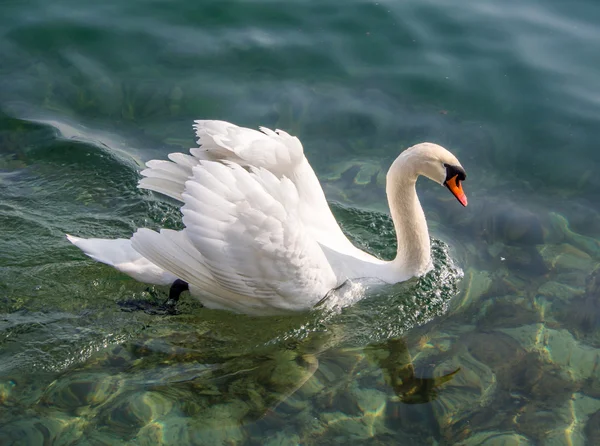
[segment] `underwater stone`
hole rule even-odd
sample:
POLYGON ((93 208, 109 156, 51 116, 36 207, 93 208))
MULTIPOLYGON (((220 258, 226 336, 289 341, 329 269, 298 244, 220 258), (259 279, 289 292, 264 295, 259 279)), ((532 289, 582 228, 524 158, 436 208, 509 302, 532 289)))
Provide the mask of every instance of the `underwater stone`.
POLYGON ((547 444, 548 437, 552 431, 564 429, 570 422, 569 414, 560 408, 549 409, 540 407, 532 403, 520 409, 515 418, 517 424, 516 428, 521 433, 527 435, 540 444, 547 444))
POLYGON ((456 308, 462 308, 467 307, 475 302, 479 301, 480 297, 488 291, 492 283, 492 279, 490 275, 487 271, 479 271, 469 267, 465 273, 463 281, 465 290, 460 300, 453 304, 456 308))
POLYGON ((510 246, 506 245, 500 254, 501 260, 506 267, 514 274, 520 277, 535 276, 540 276, 547 273, 548 269, 538 251, 535 247, 529 246, 510 246))
POLYGON ((354 183, 358 185, 367 185, 374 181, 374 176, 376 182, 376 175, 378 175, 381 170, 381 166, 377 164, 365 163, 361 163, 360 167, 354 179, 354 183))
POLYGON ((584 429, 584 433, 589 445, 596 445, 600 444, 600 410, 596 411, 589 419, 584 429))
POLYGON ((563 329, 559 330, 550 329, 542 324, 536 324, 521 327, 501 329, 500 330, 517 340, 526 351, 537 351, 549 361, 563 368, 573 379, 578 380, 590 378, 596 369, 599 355, 598 350, 578 342, 569 331, 563 329))
POLYGON ((499 327, 511 327, 534 323, 542 321, 542 315, 540 309, 532 306, 530 300, 510 295, 512 296, 507 296, 494 298, 488 305, 482 307, 481 315, 477 323, 478 326, 487 329, 499 327))
POLYGON ((539 348, 539 339, 545 327, 542 323, 537 324, 532 324, 518 327, 508 328, 499 328, 498 330, 508 335, 517 341, 524 350, 529 351, 537 351, 539 348))
POLYGON ((553 429, 546 433, 544 445, 555 446, 585 446, 589 444, 598 444, 586 442, 586 432, 589 421, 592 417, 589 416, 600 409, 600 401, 578 393, 562 407, 553 409, 553 410, 565 414, 566 419, 566 423, 553 429))
POLYGON ((568 220, 564 216, 550 211, 549 216, 550 228, 551 236, 546 238, 554 238, 556 242, 561 241, 567 242, 594 257, 600 257, 600 242, 593 238, 582 235, 571 230, 568 220))
POLYGON ((347 183, 351 182, 356 185, 363 186, 373 183, 377 183, 380 174, 382 170, 381 164, 373 159, 356 159, 343 161, 330 166, 330 172, 322 176, 327 181, 337 181, 341 180, 343 183, 347 183))
POLYGON ((323 413, 320 418, 323 423, 324 421, 331 432, 345 440, 364 440, 380 434, 389 433, 389 431, 385 426, 384 410, 382 406, 382 411, 372 412, 368 412, 361 416, 349 416, 341 412, 333 412, 323 413))
POLYGON ((501 243, 507 245, 533 246, 543 243, 544 232, 541 220, 536 214, 514 202, 496 199, 483 199, 477 211, 477 217, 467 226, 470 232, 484 240, 489 244, 501 243))
POLYGON ((276 363, 269 378, 269 385, 273 386, 278 390, 284 392, 295 386, 298 383, 305 377, 307 372, 306 369, 296 362, 294 357, 286 358, 281 358, 276 358, 276 363))
POLYGON ((140 430, 134 439, 133 443, 140 446, 173 445, 183 446, 191 444, 188 435, 188 431, 187 418, 183 417, 180 413, 173 413, 149 423, 140 430))
POLYGON ((585 280, 585 292, 583 296, 573 298, 562 315, 558 316, 577 334, 584 333, 592 343, 596 342, 597 347, 600 343, 600 311, 600 268, 596 268, 585 280))
POLYGON ((578 342, 568 330, 559 330, 547 329, 546 341, 547 349, 551 361, 557 365, 565 367, 569 374, 576 380, 585 379, 591 377, 597 366, 598 360, 600 353, 598 350, 578 342))
POLYGON ((262 444, 265 446, 296 446, 301 444, 300 439, 297 435, 280 432, 277 432, 274 436, 270 436, 270 437, 267 441, 262 444))
POLYGON ((238 444, 244 441, 246 434, 242 429, 240 424, 228 424, 226 420, 224 424, 219 425, 219 424, 212 421, 208 424, 206 424, 202 421, 195 423, 190 423, 189 430, 189 435, 190 443, 194 445, 210 446, 219 445, 233 445, 238 444))
POLYGON ((309 398, 321 392, 326 388, 326 384, 319 379, 315 376, 313 376, 305 382, 298 390, 299 394, 306 398, 309 398))
POLYGON ((554 281, 547 281, 542 284, 538 289, 538 294, 544 296, 550 297, 554 297, 562 300, 567 301, 571 299, 576 296, 582 295, 585 291, 583 289, 575 287, 554 281))
POLYGON ((36 445, 55 444, 56 441, 63 427, 63 423, 58 419, 33 417, 29 417, 17 420, 0 427, 0 445, 36 445))
POLYGON ((10 394, 11 396, 12 391, 16 384, 12 381, 8 381, 4 382, 0 382, 0 405, 6 405, 10 399, 10 394))
POLYGON ((455 370, 460 367, 453 379, 438 390, 438 397, 432 403, 433 410, 441 430, 445 429, 467 418, 482 407, 487 405, 491 402, 497 387, 496 377, 491 368, 474 358, 465 348, 459 353, 453 356, 452 360, 439 364, 434 371, 434 376, 442 376, 450 370, 455 370))
MULTIPOLYGON (((110 430, 105 428, 98 428, 92 431, 88 434, 85 435, 85 440, 75 444, 81 444, 99 446, 111 446, 125 443, 121 434, 110 430)), ((65 443, 68 444, 72 444, 74 443, 65 443)))
POLYGON ((112 407, 108 407, 104 409, 104 421, 112 430, 130 435, 150 422, 168 413, 172 407, 173 402, 157 392, 144 392, 135 394, 123 395, 125 400, 112 407))
POLYGON ((320 176, 327 181, 337 181, 341 179, 349 170, 356 167, 359 162, 355 160, 343 160, 343 161, 330 165, 330 171, 320 176))
POLYGON ((519 360, 525 353, 518 343, 511 337, 498 331, 494 332, 477 332, 466 335, 463 341, 467 347, 469 352, 477 360, 494 369, 501 367, 514 360, 519 360))
MULTIPOLYGON (((135 444, 142 446, 149 446, 156 445, 165 444, 163 430, 164 426, 157 422, 151 422, 145 426, 140 429, 134 440, 135 444)), ((177 441, 178 446, 182 444, 181 440, 177 441)))
POLYGON ((487 250, 488 253, 491 258, 496 259, 500 258, 501 254, 504 249, 504 244, 503 244, 499 242, 494 242, 496 243, 490 243, 486 244, 487 250))
POLYGON ((504 432, 481 432, 473 435, 462 442, 461 445, 466 446, 533 446, 533 444, 530 440, 523 436, 515 433, 504 432))
POLYGON ((358 406, 363 413, 370 412, 376 412, 381 410, 385 405, 387 401, 387 395, 384 393, 375 389, 361 388, 357 386, 352 392, 358 406))
POLYGON ((98 374, 82 374, 71 377, 65 377, 49 386, 49 391, 41 400, 46 404, 62 408, 68 410, 73 410, 83 406, 95 406, 103 403, 110 397, 114 397, 119 392, 119 388, 122 383, 114 377, 110 376, 98 376, 98 374))
POLYGON ((318 372, 326 382, 331 383, 338 382, 340 377, 345 375, 347 373, 340 366, 332 361, 325 361, 320 363, 319 367, 318 372))
POLYGON ((541 245, 538 249, 541 256, 548 269, 561 271, 570 270, 576 270, 584 272, 588 274, 594 270, 596 263, 589 254, 569 244, 564 243, 557 245, 541 245))
POLYGON ((600 398, 600 356, 599 358, 599 362, 591 377, 585 381, 582 387, 582 390, 585 394, 595 398, 600 398))
POLYGON ((189 434, 190 442, 195 445, 210 445, 233 444, 245 440, 245 433, 241 428, 244 419, 250 410, 250 406, 241 400, 235 400, 229 403, 215 405, 197 415, 197 418, 189 424, 189 434))

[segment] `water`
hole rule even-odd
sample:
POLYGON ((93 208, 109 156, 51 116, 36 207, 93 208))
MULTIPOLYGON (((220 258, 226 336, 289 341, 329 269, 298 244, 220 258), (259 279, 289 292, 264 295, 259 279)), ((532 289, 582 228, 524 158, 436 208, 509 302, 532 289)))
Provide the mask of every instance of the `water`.
POLYGON ((600 8, 592 1, 380 2, 222 2, 108 1, 85 6, 74 1, 5 0, 0 7, 0 316, 0 444, 334 444, 597 444, 600 440, 600 309, 597 280, 600 259, 599 154, 597 147, 600 63, 600 8), (321 311, 296 316, 260 319, 207 310, 185 297, 178 316, 154 316, 130 309, 132 302, 152 304, 163 299, 165 290, 143 285, 88 259, 64 240, 64 233, 100 237, 128 237, 137 227, 181 227, 178 209, 135 187, 142 162, 194 146, 192 119, 224 119, 249 127, 280 127, 300 137, 345 230, 356 243, 384 257, 394 253, 382 182, 386 168, 402 149, 420 141, 433 141, 451 149, 466 167, 469 207, 463 210, 447 192, 424 180, 418 186, 433 237, 436 271, 419 281, 392 287, 340 313, 321 311))

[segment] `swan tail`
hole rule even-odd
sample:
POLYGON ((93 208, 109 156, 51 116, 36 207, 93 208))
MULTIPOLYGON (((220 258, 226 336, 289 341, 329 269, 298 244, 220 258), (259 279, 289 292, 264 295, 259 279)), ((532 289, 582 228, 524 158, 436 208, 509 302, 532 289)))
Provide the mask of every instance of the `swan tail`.
POLYGON ((171 285, 178 277, 153 263, 133 248, 132 243, 130 239, 104 239, 92 238, 88 239, 76 237, 68 234, 66 236, 69 241, 84 252, 84 254, 97 261, 111 266, 120 271, 141 282, 156 285, 171 285))

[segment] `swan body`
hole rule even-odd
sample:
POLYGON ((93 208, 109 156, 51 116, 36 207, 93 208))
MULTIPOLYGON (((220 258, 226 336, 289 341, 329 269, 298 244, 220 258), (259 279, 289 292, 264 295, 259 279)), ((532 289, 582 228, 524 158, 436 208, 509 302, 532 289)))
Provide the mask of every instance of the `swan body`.
POLYGON ((460 182, 465 179, 465 172, 456 157, 439 145, 428 143, 419 144, 401 152, 387 173, 386 190, 398 241, 398 253, 393 261, 384 261, 356 248, 343 233, 330 210, 323 191, 298 139, 282 131, 263 128, 258 131, 240 127, 224 121, 195 121, 198 147, 190 149, 190 154, 170 153, 167 160, 148 161, 138 187, 151 190, 182 202, 184 230, 178 231, 163 229, 159 233, 142 227, 129 239, 85 239, 68 235, 68 240, 93 259, 112 266, 139 281, 159 285, 169 285, 177 281, 187 283, 191 294, 199 298, 206 307, 257 315, 265 315, 307 310, 348 279, 372 278, 389 283, 397 283, 425 273, 431 268, 429 236, 426 221, 415 188, 418 176, 423 175, 447 187, 465 207, 466 201, 460 182))

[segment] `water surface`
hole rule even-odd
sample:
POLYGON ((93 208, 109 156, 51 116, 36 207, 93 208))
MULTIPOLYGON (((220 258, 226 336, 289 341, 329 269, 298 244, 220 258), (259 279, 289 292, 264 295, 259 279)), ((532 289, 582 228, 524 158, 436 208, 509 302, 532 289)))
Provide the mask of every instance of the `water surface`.
POLYGON ((84 4, 73 1, 6 1, 0 6, 0 392, 0 444, 340 444, 595 444, 600 442, 600 318, 597 278, 600 253, 598 118, 600 111, 599 7, 593 1, 383 1, 375 2, 137 1, 84 4), (178 316, 158 316, 130 310, 132 302, 159 303, 166 290, 141 284, 85 257, 65 240, 64 233, 98 237, 128 237, 139 227, 181 227, 178 208, 136 187, 142 162, 194 146, 193 119, 225 119, 249 127, 277 127, 299 136, 345 231, 359 245, 386 258, 395 252, 382 182, 386 169, 401 150, 426 140, 452 149, 467 170, 469 206, 463 210, 445 190, 423 180, 418 187, 434 241, 435 272, 415 282, 390 288, 340 312, 319 311, 296 316, 260 319, 207 310, 185 297, 178 316))

